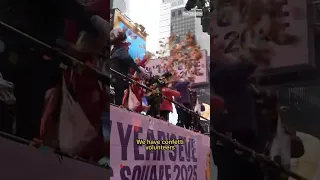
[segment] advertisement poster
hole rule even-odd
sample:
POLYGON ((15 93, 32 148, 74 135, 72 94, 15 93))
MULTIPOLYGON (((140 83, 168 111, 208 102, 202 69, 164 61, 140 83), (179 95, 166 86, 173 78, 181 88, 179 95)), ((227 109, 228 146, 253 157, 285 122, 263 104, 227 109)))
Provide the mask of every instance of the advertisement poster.
POLYGON ((127 38, 125 41, 130 42, 129 51, 130 56, 134 59, 138 58, 142 60, 146 52, 146 36, 142 35, 132 21, 126 16, 122 14, 121 13, 118 9, 114 9, 113 15, 111 12, 110 16, 113 17, 113 28, 121 28, 125 30, 127 38))
POLYGON ((282 0, 275 0, 241 1, 240 5, 237 0, 227 1, 219 0, 217 2, 217 17, 213 23, 214 35, 214 42, 227 54, 231 54, 235 56, 248 51, 248 48, 256 48, 265 50, 267 58, 271 60, 270 69, 278 68, 299 67, 307 65, 311 67, 313 62, 313 53, 308 48, 311 43, 311 39, 308 34, 307 9, 307 2, 304 0, 296 0, 292 1, 282 0))
MULTIPOLYGON (((193 68, 191 68, 186 74, 185 65, 182 63, 177 63, 173 65, 177 71, 180 78, 184 78, 188 79, 188 77, 194 77, 194 85, 206 84, 209 83, 208 76, 208 69, 209 69, 207 61, 208 61, 207 53, 204 49, 200 52, 202 53, 202 57, 198 62, 198 74, 194 74, 193 72, 193 68)), ((146 65, 146 69, 151 72, 152 72, 153 75, 161 75, 167 71, 165 67, 166 67, 166 62, 161 60, 162 59, 153 59, 155 60, 150 60, 146 65)))
POLYGON ((111 163, 112 173, 110 177, 111 180, 157 180, 165 179, 169 180, 173 179, 180 180, 210 180, 209 172, 210 166, 210 137, 205 135, 193 132, 160 120, 134 113, 111 106, 111 145, 110 145, 112 157, 110 163, 111 163))

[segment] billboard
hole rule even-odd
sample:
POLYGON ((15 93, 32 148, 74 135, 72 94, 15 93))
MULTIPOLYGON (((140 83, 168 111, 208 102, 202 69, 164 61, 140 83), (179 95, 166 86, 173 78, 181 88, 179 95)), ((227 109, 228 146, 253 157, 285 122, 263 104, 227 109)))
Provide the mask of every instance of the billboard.
POLYGON ((126 30, 127 39, 126 40, 132 44, 129 47, 129 53, 130 55, 133 59, 138 58, 142 59, 146 52, 146 35, 143 35, 131 20, 125 15, 121 13, 118 9, 115 9, 111 11, 110 15, 111 21, 113 24, 113 28, 121 28, 126 30))
POLYGON ((312 44, 311 39, 312 41, 311 33, 308 33, 307 10, 307 2, 304 0, 299 0, 291 1, 283 0, 277 1, 273 0, 259 1, 251 1, 241 2, 240 5, 234 1, 231 2, 222 0, 218 0, 217 5, 217 16, 214 20, 212 26, 214 34, 214 42, 220 45, 225 53, 236 55, 247 50, 253 45, 256 47, 268 49, 271 62, 271 66, 267 69, 267 72, 289 72, 296 71, 302 67, 313 68, 314 63, 313 61, 314 57, 312 48, 309 48, 309 44, 312 44))
MULTIPOLYGON (((188 77, 194 77, 194 81, 193 84, 196 85, 200 85, 207 84, 209 83, 208 76, 208 69, 209 69, 207 61, 208 61, 208 58, 206 50, 201 50, 202 57, 198 62, 198 74, 194 74, 194 67, 190 69, 187 71, 184 63, 182 62, 175 63, 173 66, 176 71, 177 69, 177 72, 180 78, 184 78, 188 79, 188 77)), ((167 71, 166 66, 166 62, 161 59, 153 59, 155 60, 150 60, 146 65, 146 69, 151 72, 152 72, 153 75, 161 75, 167 71)))

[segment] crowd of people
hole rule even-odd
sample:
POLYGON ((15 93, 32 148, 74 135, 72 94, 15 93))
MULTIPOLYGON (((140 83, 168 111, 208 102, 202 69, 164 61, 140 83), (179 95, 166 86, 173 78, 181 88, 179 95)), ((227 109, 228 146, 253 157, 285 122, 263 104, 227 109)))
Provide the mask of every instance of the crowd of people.
POLYGON ((197 100, 197 92, 191 89, 192 83, 190 80, 180 78, 173 73, 169 71, 166 72, 161 75, 154 75, 145 69, 147 63, 152 58, 152 54, 147 52, 143 59, 136 58, 135 60, 129 55, 128 50, 130 43, 125 41, 126 36, 122 29, 114 29, 111 33, 113 48, 111 51, 110 67, 117 72, 111 72, 111 85, 114 92, 114 104, 138 113, 144 113, 155 118, 160 119, 165 121, 169 121, 169 114, 173 112, 173 101, 179 104, 175 106, 177 111, 178 117, 177 125, 189 129, 193 129, 197 130, 201 129, 199 122, 200 118, 185 109, 193 110, 198 109, 199 116, 202 110, 198 108, 199 104, 197 100), (147 89, 141 86, 141 85, 146 86, 147 89), (145 98, 147 103, 143 103, 145 98), (127 77, 133 81, 126 79, 127 77), (125 76, 117 74, 120 73, 125 76))

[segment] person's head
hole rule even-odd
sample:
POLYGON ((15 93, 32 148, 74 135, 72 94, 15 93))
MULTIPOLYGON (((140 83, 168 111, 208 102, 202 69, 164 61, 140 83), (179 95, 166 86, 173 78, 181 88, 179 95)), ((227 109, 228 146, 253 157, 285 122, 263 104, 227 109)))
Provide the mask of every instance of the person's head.
POLYGON ((126 48, 127 46, 128 48, 128 43, 126 42, 126 38, 127 38, 126 34, 124 30, 120 28, 115 28, 110 31, 110 44, 117 48, 122 47, 126 48))
POLYGON ((146 52, 144 56, 145 57, 143 58, 148 60, 152 58, 152 53, 148 52, 146 52))

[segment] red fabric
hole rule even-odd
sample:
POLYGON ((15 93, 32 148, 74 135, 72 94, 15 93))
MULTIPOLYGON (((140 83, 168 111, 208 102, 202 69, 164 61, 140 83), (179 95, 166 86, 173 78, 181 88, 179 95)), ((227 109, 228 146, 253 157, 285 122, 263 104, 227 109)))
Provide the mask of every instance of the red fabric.
MULTIPOLYGON (((144 58, 144 59, 138 62, 137 65, 141 67, 145 68, 148 61, 148 59, 144 58)), ((135 71, 133 68, 130 68, 130 74, 133 75, 134 75, 135 71)))
MULTIPOLYGON (((170 89, 171 88, 162 88, 162 93, 163 95, 171 100, 173 100, 173 96, 176 97, 180 96, 180 93, 178 91, 170 89)), ((173 107, 171 102, 165 99, 162 99, 162 102, 160 106, 160 110, 166 110, 171 112, 173 111, 173 107)))
POLYGON ((45 134, 47 132, 51 130, 49 129, 53 127, 53 123, 57 120, 52 118, 54 118, 54 113, 58 106, 59 98, 61 98, 60 88, 58 86, 47 91, 47 96, 45 99, 45 105, 43 113, 41 120, 40 133, 40 138, 42 138, 45 134))
POLYGON ((75 43, 77 41, 78 37, 78 29, 76 23, 70 20, 65 20, 65 29, 64 34, 65 40, 66 40, 70 42, 75 43))
MULTIPOLYGON (((73 73, 73 77, 71 82, 71 71, 65 71, 64 76, 68 87, 72 87, 75 95, 75 100, 78 101, 81 107, 92 125, 97 128, 101 128, 101 116, 103 112, 107 109, 107 93, 105 89, 101 89, 100 85, 98 82, 97 78, 87 74, 81 74, 73 73)), ((104 149, 103 137, 101 133, 99 136, 94 139, 91 143, 90 142, 79 155, 80 156, 85 158, 88 157, 92 157, 97 160, 104 156, 104 149)), ((102 0, 98 3, 89 8, 89 11, 93 12, 108 21, 110 21, 110 13, 109 15, 110 3, 106 0, 102 0)), ((79 30, 76 23, 70 20, 65 20, 65 26, 64 39, 74 43, 77 41, 78 37, 79 30)), ((92 65, 92 61, 86 62, 90 65, 92 65)), ((100 129, 97 129, 97 133, 101 131, 100 129)))
POLYGON ((145 68, 148 61, 148 60, 149 59, 145 58, 139 62, 138 65, 139 66, 143 67, 144 68, 145 68))
MULTIPOLYGON (((130 84, 130 88, 131 88, 133 93, 135 94, 137 98, 140 103, 140 104, 135 111, 135 112, 140 113, 142 110, 142 104, 143 90, 139 85, 132 83, 130 84)), ((134 78, 132 79, 138 82, 141 80, 138 78, 134 78)))
MULTIPOLYGON (((131 89, 136 96, 137 100, 141 103, 140 104, 135 111, 135 112, 139 113, 142 112, 143 109, 142 104, 142 99, 144 92, 143 94, 143 90, 139 85, 132 83, 131 82, 130 87, 131 89)), ((123 99, 123 103, 124 105, 127 100, 129 95, 129 94, 128 90, 124 95, 123 99)), ((139 82, 139 79, 137 78, 131 78, 134 80, 139 82)))
MULTIPOLYGON (((139 85, 135 84, 132 83, 130 86, 132 88, 133 92, 136 96, 137 99, 139 100, 140 104, 135 111, 139 113, 143 110, 142 105, 142 100, 143 94, 144 96, 143 90, 139 85)), ((139 79, 138 78, 134 78, 135 81, 139 81, 139 79)))
POLYGON ((75 92, 75 98, 79 103, 90 121, 93 125, 101 124, 100 120, 102 113, 106 108, 107 101, 107 97, 105 89, 101 90, 101 88, 96 77, 90 76, 87 74, 83 74, 81 75, 77 73, 73 73, 73 80, 71 83, 71 71, 66 71, 64 74, 68 87, 72 87, 75 92))
POLYGON ((220 97, 218 96, 211 96, 210 99, 210 104, 214 111, 222 111, 226 108, 224 107, 225 105, 224 100, 220 97))
MULTIPOLYGON (((96 77, 85 74, 81 75, 77 73, 73 73, 71 81, 71 77, 72 71, 65 71, 64 75, 66 83, 68 87, 72 87, 73 91, 74 91, 75 99, 80 105, 93 127, 97 128, 97 132, 100 132, 101 124, 101 118, 102 114, 107 108, 107 93, 105 88, 101 89, 101 87, 96 77)), ((103 144, 103 140, 99 142, 99 139, 102 139, 102 135, 98 135, 101 136, 93 140, 94 142, 90 143, 78 156, 85 157, 93 157, 94 159, 102 157, 101 150, 104 149, 103 144)), ((91 65, 89 60, 87 65, 91 65)))
POLYGON ((124 92, 124 94, 122 100, 122 106, 125 108, 127 108, 128 101, 127 103, 129 95, 129 92, 127 88, 124 92))

